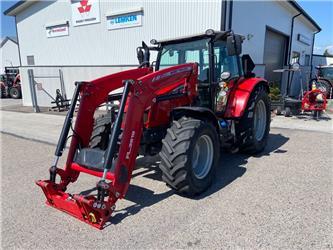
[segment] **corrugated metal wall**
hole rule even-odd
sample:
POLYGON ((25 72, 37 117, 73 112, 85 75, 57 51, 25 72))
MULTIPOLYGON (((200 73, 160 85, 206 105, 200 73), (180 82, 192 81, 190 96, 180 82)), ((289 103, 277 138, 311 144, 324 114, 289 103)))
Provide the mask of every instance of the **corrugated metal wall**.
POLYGON ((36 65, 125 65, 137 63, 135 48, 140 45, 142 40, 148 43, 153 38, 160 39, 188 35, 205 31, 207 28, 220 29, 222 0, 204 1, 200 0, 180 1, 138 1, 128 0, 100 1, 101 23, 73 27, 71 17, 71 9, 70 0, 67 1, 41 1, 20 13, 17 17, 17 24, 21 49, 22 65, 27 66, 27 56, 34 55, 36 65), (106 13, 110 12, 123 11, 139 7, 143 7, 143 15, 142 26, 115 30, 107 30, 106 13), (47 38, 46 33, 46 24, 67 21, 69 22, 69 36, 47 38))
POLYGON ((329 65, 333 65, 333 57, 326 57, 322 55, 313 55, 312 69, 312 73, 313 77, 317 74, 317 71, 316 66, 322 66, 329 65))
MULTIPOLYGON (((58 74, 59 68, 63 70, 67 96, 71 97, 74 87, 74 82, 81 80, 90 80, 108 74, 120 71, 137 65, 136 47, 141 45, 143 39, 147 44, 153 38, 162 39, 193 34, 203 32, 208 28, 219 29, 221 17, 221 0, 203 1, 199 0, 181 1, 140 1, 126 0, 100 1, 100 23, 74 27, 72 24, 71 1, 41 1, 36 3, 22 12, 17 17, 17 23, 22 61, 22 66, 27 66, 27 56, 34 55, 35 66, 72 65, 88 65, 85 67, 33 67, 34 74, 48 76, 58 74), (106 13, 130 10, 135 8, 143 8, 143 15, 142 26, 115 30, 107 30, 106 13), (47 24, 69 21, 69 36, 47 38, 46 33, 47 24), (116 67, 104 67, 104 65, 116 65, 116 67), (93 66, 89 65, 100 65, 103 67, 93 66)), ((23 95, 23 105, 31 105, 31 99, 28 78, 27 67, 21 67, 23 95)), ((37 82, 41 82, 44 88, 54 96, 56 89, 60 87, 59 79, 36 79, 37 82)), ((51 99, 41 91, 37 91, 38 104, 42 106, 51 106, 51 99)))
MULTIPOLYGON (((23 105, 26 106, 32 106, 31 98, 31 94, 29 84, 28 69, 32 69, 35 76, 36 76, 35 81, 37 83, 41 83, 43 88, 55 99, 56 93, 56 89, 61 89, 60 82, 60 78, 38 78, 38 76, 50 77, 51 76, 59 76, 59 68, 62 72, 65 85, 65 89, 67 96, 67 98, 71 99, 75 87, 74 83, 77 81, 87 81, 95 79, 99 77, 128 69, 131 67, 97 67, 92 66, 88 67, 25 67, 21 67, 20 70, 22 83, 23 105)), ((56 104, 51 104, 52 99, 42 90, 37 90, 36 86, 37 101, 39 106, 50 107, 56 104)))
MULTIPOLYGON (((22 66, 27 66, 27 56, 34 56, 36 66, 55 65, 87 65, 87 67, 76 67, 64 68, 64 78, 69 97, 73 89, 73 82, 77 80, 89 80, 113 72, 123 70, 122 66, 133 66, 137 64, 136 47, 140 45, 142 40, 148 43, 152 38, 161 39, 194 34, 202 32, 209 28, 219 30, 222 18, 222 0, 210 0, 206 1, 200 0, 172 1, 160 0, 156 1, 148 0, 124 0, 100 1, 100 23, 74 27, 71 20, 72 16, 70 0, 63 1, 39 1, 17 15, 17 22, 22 62, 22 66), (115 30, 107 30, 107 13, 137 9, 142 7, 143 11, 142 26, 115 30), (69 22, 69 36, 47 38, 46 31, 47 24, 63 22, 69 22), (118 67, 90 67, 90 65, 99 65, 103 66, 114 65, 118 67)), ((257 65, 254 71, 260 76, 264 76, 265 68, 263 57, 266 25, 288 35, 290 31, 291 17, 294 13, 289 4, 279 1, 275 2, 259 1, 255 2, 241 1, 234 1, 232 26, 235 31, 246 36, 243 52, 251 55, 257 65)), ((294 36, 300 33, 310 37, 314 30, 303 19, 299 19, 295 24, 294 36)), ((28 93, 27 68, 22 67, 24 105, 30 105, 31 101, 28 93)), ((301 51, 301 64, 305 55, 311 53, 311 45, 305 46, 297 41, 294 41, 292 50, 301 51)), ((54 93, 59 80, 44 80, 44 86, 50 86, 50 91, 54 93)), ((46 74, 53 74, 52 68, 35 68, 36 74, 40 71, 46 74)), ((51 101, 39 92, 42 106, 51 101)), ((58 70, 57 66, 54 70, 58 70)))
MULTIPOLYGON (((287 88, 288 80, 290 82, 290 89, 288 95, 292 96, 297 98, 301 96, 301 90, 303 89, 304 91, 307 90, 309 81, 310 81, 310 75, 311 67, 309 66, 301 66, 301 71, 298 71, 293 74, 291 72, 288 74, 288 72, 280 73, 275 73, 277 74, 281 74, 282 78, 281 85, 281 94, 285 96, 287 88), (289 75, 289 80, 287 79, 289 75)), ((288 68, 286 65, 284 68, 288 68)))

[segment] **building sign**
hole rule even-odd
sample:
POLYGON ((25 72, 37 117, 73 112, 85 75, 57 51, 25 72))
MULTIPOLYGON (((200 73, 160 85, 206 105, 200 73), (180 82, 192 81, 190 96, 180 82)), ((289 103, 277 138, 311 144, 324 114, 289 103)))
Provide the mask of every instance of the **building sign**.
POLYGON ((307 45, 311 45, 311 39, 301 34, 298 34, 297 39, 298 41, 302 43, 307 45))
POLYGON ((108 30, 112 30, 126 28, 140 26, 142 25, 142 17, 143 13, 141 9, 139 11, 137 10, 125 13, 117 14, 118 13, 111 14, 107 16, 107 26, 108 30))
POLYGON ((96 23, 100 23, 100 11, 99 0, 86 0, 78 1, 72 0, 71 3, 72 14, 72 18, 73 26, 78 26, 96 23))
POLYGON ((46 27, 46 34, 48 38, 64 36, 68 36, 69 34, 69 28, 67 23, 65 24, 58 25, 46 27))

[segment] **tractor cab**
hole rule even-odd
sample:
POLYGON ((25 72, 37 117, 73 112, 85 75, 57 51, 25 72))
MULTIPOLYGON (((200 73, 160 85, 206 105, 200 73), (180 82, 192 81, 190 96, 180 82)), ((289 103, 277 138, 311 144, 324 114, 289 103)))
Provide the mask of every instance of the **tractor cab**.
POLYGON ((318 70, 318 77, 325 78, 330 80, 333 81, 333 64, 326 66, 319 66, 315 68, 318 70))
POLYGON ((174 66, 194 62, 198 64, 198 80, 197 78, 198 101, 197 105, 211 109, 218 113, 222 112, 224 104, 218 104, 220 92, 227 93, 227 90, 243 76, 255 76, 252 72, 254 65, 250 57, 245 54, 241 59, 239 55, 241 54, 243 37, 232 32, 228 31, 216 31, 209 29, 205 33, 192 36, 178 38, 170 40, 151 40, 151 44, 155 47, 149 47, 143 43, 142 47, 138 48, 138 58, 141 65, 149 65, 150 50, 158 50, 157 60, 155 64, 155 71, 165 69, 174 66))

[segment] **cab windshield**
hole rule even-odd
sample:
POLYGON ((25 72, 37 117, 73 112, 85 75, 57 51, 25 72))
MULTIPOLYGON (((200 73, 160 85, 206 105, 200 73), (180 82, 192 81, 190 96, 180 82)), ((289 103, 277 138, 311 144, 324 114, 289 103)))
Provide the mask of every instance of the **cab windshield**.
MULTIPOLYGON (((210 40, 208 37, 207 39, 195 40, 197 41, 184 42, 176 44, 169 44, 164 46, 161 53, 160 58, 159 69, 162 69, 181 64, 194 62, 198 64, 198 83, 209 83, 209 63, 209 58, 208 45, 210 40)), ((224 41, 217 41, 214 45, 214 60, 215 64, 214 75, 214 82, 219 78, 222 73, 227 71, 231 73, 231 76, 238 76, 237 57, 227 55, 226 42, 224 41)))
POLYGON ((332 80, 333 80, 333 67, 328 67, 326 68, 320 68, 319 72, 319 76, 332 80))
POLYGON ((208 43, 210 39, 203 39, 199 40, 181 43, 177 44, 173 44, 165 45, 162 50, 161 54, 160 59, 159 69, 162 69, 181 64, 187 63, 194 62, 198 63, 199 67, 199 71, 198 73, 199 77, 199 81, 208 81, 209 56, 208 55, 208 43))

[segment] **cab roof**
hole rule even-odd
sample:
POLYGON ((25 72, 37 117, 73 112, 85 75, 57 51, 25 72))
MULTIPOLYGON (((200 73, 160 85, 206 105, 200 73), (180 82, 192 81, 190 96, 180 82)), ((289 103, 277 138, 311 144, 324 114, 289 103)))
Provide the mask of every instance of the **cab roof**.
POLYGON ((316 66, 317 69, 326 68, 333 68, 333 64, 329 64, 331 65, 320 65, 316 66))
POLYGON ((205 32, 192 35, 178 37, 170 39, 158 40, 153 39, 149 42, 154 45, 163 44, 161 45, 168 44, 177 43, 190 41, 195 40, 197 40, 207 38, 214 38, 217 40, 225 39, 230 33, 231 35, 231 31, 217 31, 210 29, 209 29, 205 32))

